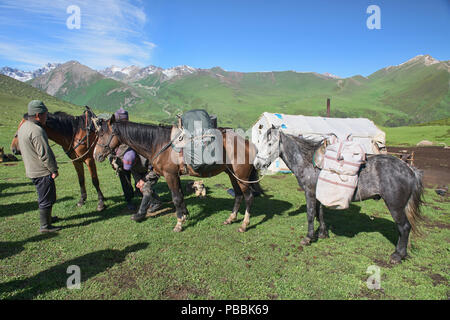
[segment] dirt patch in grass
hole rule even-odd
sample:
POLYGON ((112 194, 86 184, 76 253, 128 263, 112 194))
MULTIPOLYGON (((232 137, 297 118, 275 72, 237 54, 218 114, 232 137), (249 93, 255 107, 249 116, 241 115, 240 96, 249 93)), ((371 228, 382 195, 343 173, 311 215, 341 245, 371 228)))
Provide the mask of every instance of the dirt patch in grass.
POLYGON ((387 261, 380 259, 378 259, 378 258, 373 260, 376 265, 380 267, 389 269, 393 267, 394 266, 387 261))
POLYGON ((267 294, 268 299, 272 300, 276 300, 278 297, 278 295, 277 294, 273 294, 269 293, 270 294, 267 294))
POLYGON ((162 298, 164 299, 175 300, 185 300, 189 298, 191 296, 203 297, 207 296, 209 290, 197 288, 193 286, 189 285, 177 285, 175 286, 171 286, 166 289, 162 292, 162 298))
POLYGON ((430 219, 426 218, 424 218, 424 226, 428 228, 435 229, 433 228, 444 229, 450 229, 450 224, 444 222, 438 221, 431 221, 430 219))
POLYGON ((269 177, 273 179, 285 179, 286 177, 286 175, 270 175, 269 177))
POLYGON ((355 298, 360 299, 368 299, 372 300, 379 299, 386 299, 386 295, 384 290, 383 288, 377 289, 370 289, 365 286, 357 295, 354 295, 355 298))
POLYGON ((442 276, 439 274, 438 274, 434 273, 436 274, 431 274, 430 277, 433 281, 433 286, 436 286, 441 284, 448 285, 448 281, 442 276))

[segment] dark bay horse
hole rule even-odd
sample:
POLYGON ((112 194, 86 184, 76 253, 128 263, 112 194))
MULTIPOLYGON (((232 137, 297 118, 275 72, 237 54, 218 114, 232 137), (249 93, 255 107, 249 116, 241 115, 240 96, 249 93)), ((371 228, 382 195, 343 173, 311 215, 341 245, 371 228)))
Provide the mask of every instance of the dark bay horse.
MULTIPOLYGON (((93 152, 96 142, 96 137, 95 128, 92 121, 93 112, 88 108, 81 116, 75 116, 69 115, 63 112, 48 113, 47 121, 44 128, 49 138, 61 146, 70 159, 71 159, 77 173, 81 193, 81 197, 76 206, 83 206, 87 198, 85 183, 83 162, 87 165, 92 179, 92 182, 97 191, 98 197, 98 203, 97 210, 101 211, 105 209, 104 201, 104 197, 100 189, 96 166, 93 156, 93 152)), ((14 154, 20 154, 20 150, 16 133, 11 144, 11 149, 14 154)), ((18 126, 18 130, 24 122, 29 118, 26 113, 18 126)))
MULTIPOLYGON (((352 201, 360 201, 370 199, 383 199, 397 226, 399 233, 399 239, 395 251, 391 256, 390 263, 398 263, 407 256, 407 247, 410 230, 414 233, 418 232, 417 223, 421 218, 420 207, 423 195, 422 172, 409 166, 401 160, 393 156, 380 154, 368 157, 366 162, 360 170, 358 183, 352 201)), ((314 240, 314 219, 316 216, 320 223, 318 233, 319 238, 328 238, 328 232, 323 219, 323 208, 321 204, 316 198, 316 186, 320 170, 313 165, 313 156, 316 150, 320 147, 321 143, 312 142, 301 137, 297 137, 287 134, 276 128, 271 128, 266 132, 261 141, 261 146, 258 150, 257 158, 254 163, 257 169, 267 168, 273 160, 279 157, 283 160, 296 177, 299 185, 305 190, 307 209, 308 233, 302 241, 303 245, 308 245, 314 240)))
POLYGON ((187 164, 187 169, 180 160, 180 155, 172 148, 162 149, 171 142, 172 126, 162 126, 116 121, 114 115, 108 120, 99 119, 97 126, 98 141, 94 153, 95 160, 102 161, 121 144, 126 144, 150 161, 156 173, 165 177, 167 183, 172 195, 172 199, 177 211, 177 223, 173 231, 178 232, 182 231, 182 225, 188 214, 180 184, 180 175, 185 174, 200 177, 211 177, 225 171, 229 176, 235 193, 235 200, 233 210, 231 214, 224 224, 229 224, 236 220, 238 211, 244 197, 246 205, 245 217, 238 231, 245 232, 250 220, 250 210, 253 200, 252 190, 262 191, 257 183, 250 184, 246 182, 257 180, 257 172, 252 164, 256 153, 256 148, 252 143, 236 134, 231 130, 221 129, 219 134, 224 139, 221 147, 223 152, 223 163, 206 174, 199 174, 193 170, 191 166, 187 164), (238 149, 243 151, 239 154, 238 149))

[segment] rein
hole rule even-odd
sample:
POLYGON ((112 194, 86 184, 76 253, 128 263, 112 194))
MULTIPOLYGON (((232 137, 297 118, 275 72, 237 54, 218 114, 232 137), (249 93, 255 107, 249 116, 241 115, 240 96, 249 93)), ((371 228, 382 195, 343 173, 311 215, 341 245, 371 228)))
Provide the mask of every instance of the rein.
POLYGON ((243 180, 237 177, 229 168, 228 166, 227 168, 228 172, 230 172, 234 177, 235 178, 239 181, 243 183, 251 184, 260 182, 266 175, 261 175, 263 176, 259 179, 255 181, 249 181, 243 180))
POLYGON ((89 153, 92 148, 96 143, 98 139, 98 138, 97 134, 96 137, 91 145, 89 145, 89 139, 90 131, 88 127, 88 111, 85 111, 85 127, 86 135, 81 139, 78 142, 73 148, 72 145, 75 139, 76 133, 73 135, 69 150, 64 152, 68 155, 70 159, 70 155, 69 155, 71 151, 75 151, 80 145, 84 144, 85 139, 86 140, 86 144, 88 147, 87 151, 82 155, 74 159, 71 159, 71 163, 79 160, 89 153))
POLYGON ((149 167, 151 171, 153 168, 153 161, 162 153, 170 147, 173 143, 173 142, 184 132, 180 130, 175 136, 172 140, 170 140, 168 144, 167 144, 162 148, 159 151, 155 156, 153 156, 149 163, 150 163, 150 165, 149 167))

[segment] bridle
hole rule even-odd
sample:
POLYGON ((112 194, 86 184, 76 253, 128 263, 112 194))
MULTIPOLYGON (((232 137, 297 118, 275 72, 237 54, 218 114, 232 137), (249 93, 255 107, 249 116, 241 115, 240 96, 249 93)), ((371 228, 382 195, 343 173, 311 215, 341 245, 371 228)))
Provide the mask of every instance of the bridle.
MULTIPOLYGON (((107 143, 103 144, 97 141, 97 145, 98 145, 106 150, 108 154, 114 154, 114 150, 117 148, 114 148, 114 149, 110 147, 110 144, 114 136, 117 136, 117 134, 114 129, 113 129, 111 134, 109 138, 107 143)), ((98 134, 97 137, 98 139, 98 134)))
MULTIPOLYGON (((271 159, 273 155, 268 154, 266 157, 260 157, 259 152, 256 154, 256 158, 257 158, 263 161, 264 163, 271 159)), ((278 140, 277 138, 278 144, 278 150, 280 149, 280 145, 279 147, 280 141, 280 133, 279 129, 277 130, 278 134, 278 140)))
POLYGON ((88 124, 88 118, 89 110, 85 110, 85 128, 86 134, 83 138, 78 140, 77 144, 73 147, 72 146, 73 143, 75 139, 76 133, 73 136, 70 145, 69 150, 65 151, 66 155, 70 158, 70 154, 71 152, 76 150, 80 145, 84 144, 85 139, 86 141, 86 146, 88 146, 88 148, 86 152, 82 155, 74 159, 71 159, 72 162, 79 160, 89 153, 92 147, 97 144, 96 143, 98 138, 97 134, 92 144, 89 144, 89 137, 91 133, 91 130, 89 125, 88 124))

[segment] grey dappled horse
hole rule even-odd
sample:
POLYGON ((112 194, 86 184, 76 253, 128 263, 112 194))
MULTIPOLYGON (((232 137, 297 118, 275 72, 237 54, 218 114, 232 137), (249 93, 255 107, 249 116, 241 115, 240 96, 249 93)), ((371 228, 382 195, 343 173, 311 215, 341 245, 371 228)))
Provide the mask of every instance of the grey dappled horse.
MULTIPOLYGON (((366 163, 361 166, 358 183, 352 201, 360 201, 370 199, 378 199, 383 198, 396 224, 400 235, 395 251, 391 256, 390 263, 398 263, 407 256, 407 247, 410 230, 417 234, 417 222, 421 219, 420 206, 422 202, 423 189, 422 180, 422 172, 409 166, 401 160, 393 156, 380 154, 368 156, 366 163)), ((297 178, 298 183, 305 191, 307 210, 308 232, 301 244, 309 245, 314 238, 314 216, 318 218, 320 224, 319 229, 319 238, 328 238, 328 232, 323 219, 323 208, 320 202, 316 200, 315 191, 320 169, 313 165, 313 156, 316 150, 320 147, 321 143, 313 142, 309 140, 287 134, 273 127, 265 133, 260 144, 254 164, 257 169, 266 168, 278 157, 282 159, 297 178)))

